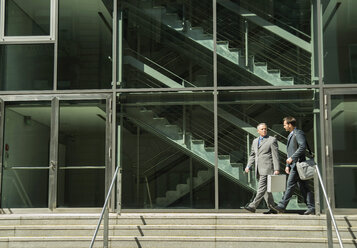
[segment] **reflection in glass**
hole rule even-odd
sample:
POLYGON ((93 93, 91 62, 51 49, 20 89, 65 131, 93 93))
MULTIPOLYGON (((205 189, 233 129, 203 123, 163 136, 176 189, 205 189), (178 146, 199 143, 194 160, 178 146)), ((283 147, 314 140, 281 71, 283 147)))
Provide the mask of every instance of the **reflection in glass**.
POLYGON ((58 160, 59 169, 58 180, 58 206, 63 207, 96 207, 101 206, 104 202, 104 193, 105 151, 106 117, 105 102, 99 101, 90 101, 86 102, 72 101, 60 101, 59 144, 58 151, 59 155, 58 160))
MULTIPOLYGON (((285 117, 291 115, 298 119, 297 127, 304 131, 311 148, 314 149, 314 118, 313 113, 315 101, 313 91, 299 90, 289 90, 287 91, 277 90, 263 91, 255 91, 219 92, 218 113, 218 151, 220 156, 229 155, 229 164, 223 169, 233 173, 233 177, 226 177, 220 176, 219 181, 219 208, 224 209, 236 209, 246 205, 251 199, 256 191, 257 182, 254 173, 245 174, 244 169, 246 166, 253 139, 258 137, 257 128, 258 123, 266 123, 268 126, 268 135, 274 136, 278 139, 279 145, 279 156, 281 167, 281 173, 285 170, 286 152, 286 146, 288 133, 283 129, 282 120, 285 117), (227 194, 228 191, 235 193, 227 194)), ((294 198, 288 205, 288 209, 297 209, 301 208, 302 200, 294 198)), ((273 194, 276 202, 281 200, 282 194, 273 194)), ((261 207, 266 207, 263 202, 261 207)))
POLYGON ((179 209, 183 208, 210 209, 214 208, 214 159, 212 94, 174 94, 170 95, 154 94, 127 94, 119 100, 123 105, 123 120, 121 141, 122 149, 120 156, 122 160, 123 170, 122 184, 123 190, 122 200, 123 208, 140 208, 161 209, 172 208, 179 209), (164 100, 171 101, 170 106, 164 100), (163 100, 161 105, 159 100, 163 100))
POLYGON ((357 95, 343 95, 341 96, 331 96, 331 115, 333 156, 334 176, 335 198, 335 206, 338 208, 357 208, 357 160, 355 154, 356 154, 357 140, 357 95))
POLYGON ((284 39, 283 32, 287 32, 302 44, 309 46, 310 39, 310 17, 311 7, 309 1, 273 1, 259 0, 255 1, 245 0, 234 0, 230 1, 217 1, 217 27, 218 85, 223 86, 288 86, 300 84, 311 84, 311 53, 296 45, 288 39, 284 39), (275 32, 271 30, 280 30, 275 32))
POLYGON ((111 1, 93 0, 80 0, 76 1, 70 0, 61 0, 59 4, 58 43, 59 47, 58 52, 58 89, 97 89, 110 88, 112 79, 112 64, 111 60, 112 52, 112 8, 111 1))
POLYGON ((47 207, 48 187, 48 172, 50 135, 51 113, 50 102, 42 102, 40 103, 21 103, 9 104, 5 106, 5 122, 3 160, 2 197, 2 207, 47 207))
POLYGON ((51 0, 5 0, 5 36, 31 36, 50 35, 50 10, 51 0))
POLYGON ((171 88, 194 87, 206 87, 213 86, 213 31, 212 2, 196 0, 192 1, 140 1, 124 0, 121 7, 124 11, 123 40, 123 84, 119 87, 126 88, 171 88))
POLYGON ((48 90, 53 89, 54 52, 53 44, 41 44, 39 45, 0 45, 0 90, 14 91, 23 90, 48 90))
POLYGON ((357 83, 357 17, 356 13, 357 7, 357 1, 353 0, 347 0, 341 2, 336 12, 331 19, 325 20, 326 24, 324 28, 324 82, 327 84, 353 84, 357 83))

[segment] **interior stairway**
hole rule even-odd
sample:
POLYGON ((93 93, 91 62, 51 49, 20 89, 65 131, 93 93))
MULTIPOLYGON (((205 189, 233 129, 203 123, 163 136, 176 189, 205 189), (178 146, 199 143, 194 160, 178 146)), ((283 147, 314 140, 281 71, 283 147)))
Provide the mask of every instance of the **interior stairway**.
MULTIPOLYGON (((257 76, 257 77, 271 85, 278 86, 288 86, 294 84, 294 79, 291 77, 280 77, 280 70, 276 69, 272 70, 268 69, 267 63, 255 61, 254 56, 249 56, 248 64, 246 67, 245 57, 239 49, 235 48, 231 48, 228 41, 220 41, 217 45, 217 55, 229 62, 242 69, 257 76)), ((212 34, 205 33, 202 27, 192 27, 187 21, 184 28, 182 21, 176 13, 168 13, 165 7, 160 6, 156 7, 140 9, 125 2, 125 5, 137 12, 143 13, 174 31, 179 35, 182 35, 200 46, 205 48, 213 52, 214 47, 213 44, 213 38, 212 34)))
MULTIPOLYGON (((143 108, 127 108, 126 117, 139 126, 159 137, 178 148, 178 149, 201 162, 210 169, 207 171, 199 171, 197 177, 193 178, 192 186, 195 188, 207 182, 213 178, 213 171, 215 164, 215 153, 213 147, 206 147, 203 139, 195 139, 192 135, 187 132, 185 136, 179 126, 170 124, 167 119, 158 116, 151 110, 143 108)), ((232 163, 229 155, 219 155, 218 160, 218 165, 219 173, 233 182, 250 191, 255 192, 256 190, 256 181, 255 177, 249 178, 247 174, 244 171, 243 163, 232 163)), ((158 197, 154 204, 157 207, 166 207, 168 206, 190 192, 190 182, 188 178, 186 184, 178 184, 175 190, 169 190, 164 197, 158 197)), ((287 207, 289 209, 300 209, 305 208, 305 204, 299 203, 297 197, 293 196, 287 207)), ((278 192, 274 194, 275 201, 279 201, 282 197, 282 193, 278 192)))
MULTIPOLYGON (((228 247, 281 248, 285 247, 312 248, 327 248, 326 223, 325 216, 304 216, 293 214, 271 215, 240 213, 223 214, 214 213, 123 213, 119 215, 110 213, 109 228, 109 248, 119 247, 124 248, 147 248, 152 247, 161 248, 192 248, 203 247, 207 248, 228 247)), ((0 214, 0 248, 33 248, 88 248, 90 244, 100 214, 60 213, 50 213, 46 214, 0 214)), ((337 215, 336 218, 342 239, 345 248, 356 247, 357 223, 357 216, 347 216, 337 215)), ((102 227, 98 234, 94 247, 103 247, 102 227)), ((334 247, 338 245, 336 238, 334 238, 334 247)))

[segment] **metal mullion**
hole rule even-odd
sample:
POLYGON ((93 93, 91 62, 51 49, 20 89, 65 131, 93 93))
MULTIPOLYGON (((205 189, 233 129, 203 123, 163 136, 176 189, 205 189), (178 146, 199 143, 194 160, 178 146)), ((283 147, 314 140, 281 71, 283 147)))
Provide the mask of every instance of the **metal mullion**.
POLYGON ((55 40, 57 35, 56 34, 57 20, 58 0, 51 0, 50 9, 50 39, 55 40))
POLYGON ((28 38, 19 39, 21 38, 15 39, 11 39, 3 37, 0 41, 0 44, 16 45, 17 44, 54 44, 55 42, 54 40, 46 39, 31 39, 27 37, 28 38))
POLYGON ((51 28, 51 32, 53 32, 52 36, 54 41, 55 41, 54 46, 54 66, 53 85, 53 90, 56 91, 57 91, 57 87, 58 83, 57 81, 58 75, 58 0, 52 0, 51 5, 52 6, 53 4, 53 12, 51 16, 51 20, 52 24, 51 28))
POLYGON ((51 36, 4 36, 2 40, 4 41, 2 42, 12 42, 17 43, 15 42, 28 43, 54 43, 54 41, 51 36))
POLYGON ((3 154, 4 130, 4 108, 4 102, 1 98, 0 100, 0 207, 2 207, 2 182, 3 176, 2 178, 3 166, 3 154))
POLYGON ((214 175, 215 189, 214 187, 215 193, 215 209, 218 210, 219 208, 219 189, 218 174, 219 176, 218 169, 218 112, 217 114, 218 108, 218 102, 217 79, 217 5, 216 0, 213 0, 212 5, 213 3, 213 40, 214 44, 213 45, 214 49, 213 56, 213 92, 214 100, 213 98, 214 110, 214 140, 215 162, 215 168, 214 175))
POLYGON ((0 42, 4 39, 5 31, 4 33, 5 27, 5 0, 0 0, 0 42))
MULTIPOLYGON (((111 124, 113 116, 112 113, 112 101, 111 97, 110 97, 106 99, 106 130, 105 159, 105 195, 104 193, 105 197, 109 191, 111 182, 112 180, 113 173, 111 169, 113 153, 111 139, 111 135, 109 135, 111 132, 111 124)), ((103 247, 108 247, 109 219, 109 211, 111 210, 113 203, 113 198, 110 198, 110 203, 105 206, 104 220, 103 243, 103 247)))
POLYGON ((51 136, 50 145, 49 178, 49 190, 48 205, 50 210, 54 210, 57 205, 57 187, 58 165, 58 149, 59 127, 59 99, 56 97, 52 99, 51 110, 51 136))
POLYGON ((67 90, 69 91, 61 90, 54 91, 52 90, 44 90, 42 91, 0 91, 0 95, 10 96, 11 97, 15 95, 15 96, 22 95, 36 95, 40 96, 47 95, 60 95, 64 96, 69 95, 76 95, 81 96, 86 95, 88 96, 102 94, 100 95, 107 94, 112 94, 112 90, 84 90, 80 91, 76 90, 67 90))
POLYGON ((56 97, 61 100, 100 100, 108 98, 109 94, 68 94, 64 95, 58 94, 46 94, 42 95, 7 95, 1 96, 2 99, 6 101, 49 101, 53 99, 53 97, 56 97))
MULTIPOLYGON (((117 93, 135 93, 144 92, 142 93, 149 92, 186 92, 191 91, 192 93, 197 92, 203 92, 201 91, 211 92, 215 90, 215 88, 213 87, 187 87, 185 88, 138 88, 134 89, 124 88, 119 88, 114 91, 117 93)), ((297 85, 293 86, 233 86, 227 87, 221 86, 217 86, 216 90, 221 91, 244 90, 273 90, 296 89, 319 89, 319 85, 297 85)), ((350 86, 353 87, 353 85, 350 86)), ((355 87, 357 87, 356 84, 355 87)))
MULTIPOLYGON (((111 110, 111 117, 112 115, 109 131, 110 132, 106 135, 110 137, 111 147, 112 154, 110 167, 111 167, 113 177, 115 172, 116 166, 116 110, 116 96, 115 92, 117 79, 117 43, 118 39, 117 32, 118 34, 117 20, 118 16, 117 11, 117 0, 113 0, 113 12, 112 23, 113 27, 112 38, 112 76, 112 85, 111 110)), ((113 212, 116 206, 115 201, 116 192, 112 191, 110 208, 113 212)))

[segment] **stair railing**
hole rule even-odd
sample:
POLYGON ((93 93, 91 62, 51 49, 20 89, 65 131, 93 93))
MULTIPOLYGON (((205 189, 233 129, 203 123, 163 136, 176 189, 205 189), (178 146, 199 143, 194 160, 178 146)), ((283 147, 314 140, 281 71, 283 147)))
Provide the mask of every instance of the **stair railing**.
MULTIPOLYGON (((116 169, 112 179, 111 184, 108 191, 103 207, 101 213, 100 217, 90 244, 89 248, 92 248, 94 244, 96 238, 105 212, 106 212, 109 200, 114 184, 118 174, 120 166, 119 168, 119 165, 116 169)), ((108 244, 108 235, 103 235, 103 243, 106 244, 108 244)), ((105 229, 108 230, 109 221, 105 221, 106 225, 105 229)), ((105 218, 108 218, 108 215, 106 215, 105 218)), ((105 245, 104 245, 104 247, 108 247, 105 245)))
MULTIPOLYGON (((343 248, 343 246, 340 234, 333 214, 332 209, 327 196, 326 190, 323 183, 320 171, 317 164, 316 166, 315 166, 315 167, 318 177, 323 193, 330 215, 331 219, 335 229, 336 234, 340 247, 343 248)), ((332 230, 329 228, 327 228, 327 234, 328 236, 332 236, 332 230)))
POLYGON ((140 61, 144 61, 148 62, 152 65, 156 67, 159 71, 164 72, 164 74, 171 78, 175 78, 175 81, 179 82, 183 85, 181 86, 188 87, 185 85, 188 85, 190 87, 197 87, 190 82, 182 78, 164 67, 154 61, 143 55, 129 48, 125 48, 124 51, 125 53, 132 54, 138 58, 140 58, 140 61))

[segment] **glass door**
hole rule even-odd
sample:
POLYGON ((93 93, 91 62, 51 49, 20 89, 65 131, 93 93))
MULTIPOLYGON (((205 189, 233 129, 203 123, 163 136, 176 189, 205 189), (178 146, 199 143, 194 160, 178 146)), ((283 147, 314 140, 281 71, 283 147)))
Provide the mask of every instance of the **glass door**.
POLYGON ((328 122, 328 127, 327 132, 331 134, 328 137, 328 170, 332 174, 333 182, 331 189, 333 189, 334 195, 334 204, 336 208, 357 208, 357 159, 356 155, 357 139, 357 92, 331 92, 328 96, 329 109, 328 122))
POLYGON ((53 209, 59 207, 100 207, 104 204, 106 175, 111 165, 111 160, 109 153, 111 142, 111 127, 109 118, 111 98, 105 95, 83 96, 76 95, 76 99, 69 96, 41 96, 39 100, 33 97, 27 101, 14 97, 13 101, 0 102, 1 112, 1 122, 0 133, 2 142, 0 142, 1 156, 1 175, 0 179, 1 191, 1 208, 48 208, 53 209))
POLYGON ((80 101, 64 100, 60 100, 59 105, 59 120, 58 143, 58 159, 57 204, 58 207, 97 207, 102 206, 104 202, 105 182, 106 154, 106 100, 86 100, 80 101))
POLYGON ((7 102, 4 106, 3 132, 2 167, 2 183, 1 208, 22 208, 47 207, 48 203, 49 154, 49 148, 51 133, 51 101, 41 101, 39 102, 7 102))

